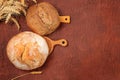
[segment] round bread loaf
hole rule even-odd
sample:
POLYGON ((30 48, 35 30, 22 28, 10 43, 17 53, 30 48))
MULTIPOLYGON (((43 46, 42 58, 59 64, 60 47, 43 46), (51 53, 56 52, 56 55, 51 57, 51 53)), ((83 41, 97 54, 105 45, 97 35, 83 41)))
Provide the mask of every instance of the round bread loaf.
POLYGON ((26 18, 27 22, 27 24, 32 30, 40 35, 46 35, 51 33, 56 30, 60 23, 59 16, 59 15, 56 9, 50 4, 46 2, 41 2, 43 3, 39 3, 30 7, 27 12, 26 18))
POLYGON ((17 68, 24 70, 31 70, 42 66, 45 62, 49 54, 49 50, 46 40, 42 37, 37 34, 34 34, 36 33, 26 31, 26 32, 19 33, 19 34, 15 36, 8 42, 7 49, 7 55, 9 59, 14 65, 17 68))

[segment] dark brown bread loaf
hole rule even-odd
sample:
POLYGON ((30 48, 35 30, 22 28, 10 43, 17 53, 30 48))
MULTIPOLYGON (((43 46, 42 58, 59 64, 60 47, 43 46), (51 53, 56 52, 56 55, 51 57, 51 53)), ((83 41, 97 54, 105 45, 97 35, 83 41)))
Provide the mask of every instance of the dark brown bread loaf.
POLYGON ((46 2, 43 2, 32 6, 28 9, 26 18, 27 22, 27 25, 35 32, 41 35, 46 35, 51 33, 56 30, 56 29, 59 25, 60 24, 59 15, 56 9, 50 4, 46 2))

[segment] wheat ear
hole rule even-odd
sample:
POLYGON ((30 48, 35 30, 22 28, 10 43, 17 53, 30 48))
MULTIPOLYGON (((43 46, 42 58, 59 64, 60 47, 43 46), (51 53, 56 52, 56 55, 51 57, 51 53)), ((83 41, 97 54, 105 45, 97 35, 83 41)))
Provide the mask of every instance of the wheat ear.
POLYGON ((11 6, 7 6, 9 7, 5 7, 1 10, 4 12, 4 11, 8 11, 9 12, 7 13, 12 12, 12 14, 20 14, 20 12, 16 9, 18 8, 11 6))
POLYGON ((10 13, 9 13, 5 21, 5 23, 8 23, 9 19, 10 21, 11 15, 10 13))
POLYGON ((16 80, 16 79, 30 74, 34 75, 37 74, 41 74, 43 72, 41 71, 34 71, 32 72, 23 74, 12 79, 10 80, 16 80))

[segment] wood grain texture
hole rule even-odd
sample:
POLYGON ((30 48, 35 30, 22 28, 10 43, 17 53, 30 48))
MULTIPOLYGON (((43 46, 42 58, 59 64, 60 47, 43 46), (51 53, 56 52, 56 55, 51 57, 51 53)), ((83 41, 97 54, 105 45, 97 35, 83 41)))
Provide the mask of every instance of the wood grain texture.
MULTIPOLYGON (((44 74, 40 75, 29 75, 21 78, 18 80, 120 80, 120 0, 68 0, 39 0, 38 2, 46 1, 49 2, 55 6, 58 10, 61 16, 62 15, 70 15, 71 17, 71 24, 61 24, 59 28, 52 34, 48 36, 52 39, 59 39, 64 38, 68 40, 69 42, 69 46, 67 47, 63 47, 57 46, 47 60, 45 65, 41 68, 35 69, 38 70, 42 70, 44 74)), ((26 24, 25 18, 26 17, 22 16, 18 18, 21 26, 22 26, 20 31, 18 31, 16 26, 13 24, 4 24, 2 21, 0 24, 0 80, 7 80, 24 73, 28 72, 30 71, 23 71, 15 68, 10 62, 7 57, 6 52, 6 46, 9 39, 16 34, 23 31, 30 30, 26 24)), ((33 3, 29 4, 33 6, 33 3)))

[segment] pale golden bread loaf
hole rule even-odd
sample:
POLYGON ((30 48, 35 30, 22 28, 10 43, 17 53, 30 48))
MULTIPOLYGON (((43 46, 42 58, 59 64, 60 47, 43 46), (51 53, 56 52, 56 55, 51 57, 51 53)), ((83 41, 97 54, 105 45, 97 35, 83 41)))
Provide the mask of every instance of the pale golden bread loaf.
POLYGON ((49 50, 46 40, 42 37, 32 32, 30 32, 26 31, 26 32, 19 33, 19 34, 15 36, 8 42, 7 49, 7 55, 10 61, 18 68, 24 70, 31 70, 42 66, 46 60, 49 53, 49 50))

